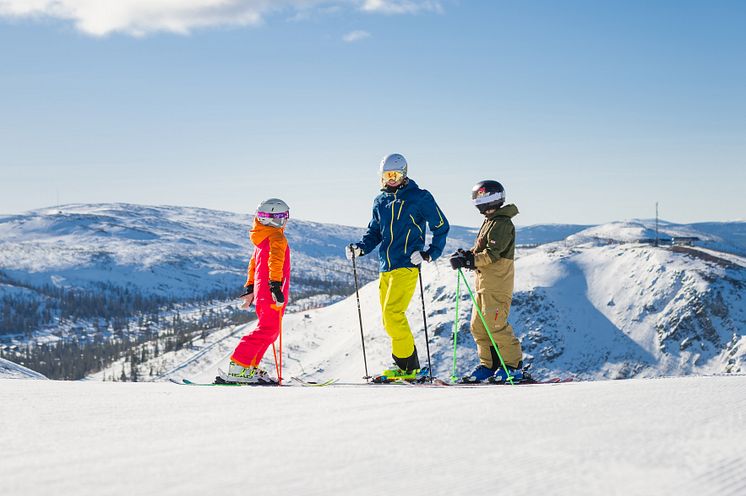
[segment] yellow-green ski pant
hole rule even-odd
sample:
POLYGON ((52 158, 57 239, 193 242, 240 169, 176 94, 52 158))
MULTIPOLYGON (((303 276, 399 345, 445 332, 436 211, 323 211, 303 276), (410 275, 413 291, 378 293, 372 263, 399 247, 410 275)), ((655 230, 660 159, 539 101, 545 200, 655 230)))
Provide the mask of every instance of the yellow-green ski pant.
MULTIPOLYGON (((510 367, 517 367, 522 358, 522 351, 520 343, 514 333, 512 326, 508 323, 508 319, 512 298, 507 295, 490 291, 480 291, 475 294, 477 302, 488 325, 491 334, 506 365, 510 367)), ((476 310, 473 308, 471 320, 471 333, 477 345, 481 365, 494 369, 500 367, 500 363, 494 363, 491 351, 492 343, 476 310)))
POLYGON ((419 273, 417 268, 401 268, 386 272, 380 273, 379 292, 382 314, 383 325, 392 340, 392 354, 398 358, 409 358, 413 353, 415 348, 413 335, 405 314, 415 290, 419 273))

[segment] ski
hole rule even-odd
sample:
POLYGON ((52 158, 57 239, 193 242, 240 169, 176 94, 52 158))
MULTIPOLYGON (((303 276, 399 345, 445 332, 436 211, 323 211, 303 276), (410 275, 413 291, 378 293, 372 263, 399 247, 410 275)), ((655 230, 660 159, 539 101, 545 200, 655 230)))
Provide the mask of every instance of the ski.
POLYGON ((459 386, 468 387, 477 386, 481 387, 488 386, 509 386, 514 385, 518 386, 541 385, 559 384, 564 383, 573 382, 573 378, 571 377, 564 378, 556 377, 544 380, 535 380, 531 378, 512 384, 503 381, 501 382, 488 381, 469 383, 462 382, 448 383, 451 386, 459 386))
MULTIPOLYGON (((418 381, 392 380, 380 381, 367 383, 375 385, 405 385, 415 387, 479 387, 502 386, 510 386, 511 384, 507 382, 491 382, 487 381, 477 383, 451 382, 435 377, 434 376, 431 383, 428 377, 418 381)), ((558 384, 573 382, 573 377, 564 378, 554 377, 549 379, 539 381, 531 379, 512 384, 518 386, 558 384)))
POLYGON ((174 379, 170 378, 169 381, 175 384, 180 385, 190 386, 211 387, 229 387, 250 386, 279 386, 279 384, 275 382, 269 383, 239 383, 235 382, 213 383, 202 383, 194 382, 188 379, 182 379, 181 381, 174 379))
MULTIPOLYGON (((435 377, 431 383, 428 377, 423 380, 409 381, 398 379, 358 383, 342 382, 336 378, 323 381, 309 381, 296 377, 290 378, 303 387, 351 386, 396 386, 419 387, 446 387, 465 388, 499 386, 510 386, 510 383, 502 382, 498 383, 492 382, 471 383, 451 382, 435 377)), ((198 383, 187 379, 177 380, 170 377, 169 382, 180 385, 210 387, 215 386, 219 387, 256 386, 280 386, 277 382, 265 383, 237 383, 233 382, 219 383, 198 383)), ((516 386, 545 385, 553 385, 574 382, 572 377, 563 378, 554 377, 549 379, 539 381, 535 380, 529 380, 515 383, 516 386)), ((282 387, 290 385, 285 383, 282 387)))
POLYGON ((169 381, 173 383, 178 385, 191 386, 234 386, 239 384, 227 384, 205 383, 200 383, 194 382, 188 379, 177 380, 170 378, 169 381))
POLYGON ((323 387, 332 385, 337 383, 340 379, 329 379, 325 381, 307 381, 298 377, 291 377, 291 379, 297 382, 304 387, 323 387))

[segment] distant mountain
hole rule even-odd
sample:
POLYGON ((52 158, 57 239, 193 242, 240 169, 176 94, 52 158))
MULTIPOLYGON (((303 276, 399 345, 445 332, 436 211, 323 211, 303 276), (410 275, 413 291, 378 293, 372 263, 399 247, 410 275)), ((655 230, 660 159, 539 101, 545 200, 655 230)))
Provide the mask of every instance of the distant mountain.
MULTIPOLYGON (((253 248, 247 236, 254 216, 196 208, 123 204, 76 204, 36 210, 22 214, 0 217, 0 336, 14 336, 22 342, 40 331, 55 334, 50 339, 84 336, 89 340, 100 334, 105 338, 124 330, 132 331, 132 320, 153 321, 168 308, 171 315, 187 313, 199 307, 206 312, 209 302, 228 302, 240 294, 246 279, 246 268, 253 248)), ((351 265, 344 255, 345 246, 360 239, 365 229, 291 219, 286 232, 292 252, 293 269, 291 283, 294 309, 327 304, 351 293, 354 287, 351 265)), ((373 255, 359 259, 358 270, 361 284, 377 277, 378 259, 373 255)), ((211 318, 209 325, 249 318, 247 313, 234 308, 213 308, 209 311, 220 311, 218 318, 211 318)), ((448 249, 465 246, 474 238, 473 229, 454 226, 448 249)), ((159 320, 153 326, 164 326, 159 320)))
MULTIPOLYGON (((170 333, 170 342, 161 345, 155 359, 146 353, 114 362, 102 376, 119 377, 129 367, 153 366, 138 373, 138 377, 157 375, 180 363, 166 355, 178 352, 181 357, 219 327, 230 330, 248 316, 231 302, 242 286, 250 252, 247 234, 252 216, 194 208, 104 204, 64 206, 0 218, 0 334, 17 345, 31 339, 49 343, 79 335, 99 347, 109 339, 114 345, 138 346, 161 333, 170 333)), ((746 311, 742 297, 744 286, 744 223, 659 224, 659 232, 669 236, 693 236, 701 239, 692 247, 653 247, 636 242, 654 233, 654 221, 634 220, 594 226, 558 225, 518 228, 518 242, 529 247, 517 250, 516 291, 511 318, 535 371, 544 376, 568 371, 585 378, 744 371, 746 311)), ((291 219, 287 232, 293 252, 294 299, 308 302, 291 310, 325 305, 341 299, 352 291, 350 263, 344 258, 344 245, 360 238, 363 229, 291 219)), ((354 297, 327 307, 286 316, 287 345, 299 370, 358 374, 349 358, 359 353, 359 332, 354 297)), ((449 374, 455 291, 455 274, 444 259, 423 269, 433 354, 439 374, 449 374)), ((375 281, 361 291, 371 367, 385 366, 389 360, 388 339, 381 328, 375 281)), ((471 339, 467 334, 468 299, 462 291, 460 350, 461 373, 474 364, 471 339)), ((471 246, 477 228, 453 226, 447 250, 471 246)), ((362 257, 360 275, 363 283, 376 279, 376 256, 362 257)), ((422 317, 417 297, 408 310, 415 328, 422 317)), ((88 350, 85 360, 95 365, 100 349, 88 350)), ((79 356, 77 345, 64 349, 64 356, 79 356)), ((425 352, 421 327, 417 332, 420 351, 425 352)))
MULTIPOLYGON (((522 342, 526 360, 536 377, 573 376, 583 380, 697 374, 746 373, 746 258, 697 247, 658 247, 637 243, 610 243, 595 237, 598 232, 618 241, 629 235, 629 225, 616 222, 566 240, 517 250, 516 287, 510 320, 522 342)), ((358 380, 364 374, 356 298, 351 297, 327 307, 286 315, 283 325, 285 349, 287 355, 285 377, 304 374, 312 378, 339 377, 346 380, 358 380)), ((456 311, 456 274, 444 260, 424 266, 425 300, 433 366, 437 376, 448 377, 452 374, 453 334, 456 311)), ((170 376, 211 380, 218 366, 225 366, 227 357, 241 335, 252 329, 251 323, 196 343, 192 355, 183 351, 144 365, 170 376)), ((368 366, 372 373, 388 366, 391 360, 389 339, 381 325, 377 283, 369 283, 360 293, 368 366)), ((477 363, 474 343, 468 331, 471 305, 467 290, 462 285, 459 309, 457 376, 467 373, 477 363)), ((422 362, 426 361, 426 349, 420 296, 416 294, 407 312, 422 362)), ((106 377, 116 377, 127 365, 120 361, 102 374, 106 377)), ((274 370, 270 359, 266 360, 267 369, 274 370)), ((474 275, 467 273, 471 285, 474 275)))
MULTIPOLYGON (((5 283, 0 292, 7 291, 14 281, 17 287, 49 285, 62 288, 100 287, 101 283, 130 288, 144 294, 180 299, 201 296, 215 290, 236 295, 245 281, 247 264, 253 248, 247 236, 254 216, 189 207, 156 207, 127 204, 96 204, 92 205, 69 205, 33 211, 20 215, 0 217, 0 283, 5 283)), ((286 232, 292 251, 294 289, 311 289, 319 281, 349 284, 351 272, 343 247, 361 238, 365 229, 291 219, 286 232)), ((448 249, 464 246, 473 240, 475 229, 453 226, 448 249)), ((374 255, 359 260, 363 271, 374 277, 378 266, 374 255)))
MULTIPOLYGON (((659 221, 657 236, 666 239, 687 237, 688 238, 697 238, 696 244, 701 247, 717 250, 742 256, 746 256, 746 222, 742 221, 730 222, 716 222, 685 224, 681 224, 664 221, 659 221)), ((597 226, 591 226, 573 233, 569 238, 574 241, 597 239, 618 242, 633 242, 641 240, 651 240, 656 238, 656 223, 654 219, 635 219, 627 221, 614 222, 597 226)))
MULTIPOLYGON (((22 285, 76 288, 97 287, 103 284, 129 288, 148 296, 154 295, 181 300, 198 297, 214 291, 237 294, 245 281, 245 271, 252 249, 248 237, 252 216, 196 208, 174 207, 150 207, 127 204, 101 204, 97 205, 70 205, 34 211, 21 215, 0 218, 0 268, 7 282, 14 281, 22 285)), ((338 261, 343 259, 343 246, 361 236, 362 229, 301 221, 293 219, 287 233, 293 252, 295 282, 301 286, 312 280, 341 281, 348 279, 337 270, 338 261)))
POLYGON ((553 242, 563 240, 569 236, 589 228, 593 226, 587 225, 563 224, 543 224, 545 225, 519 226, 516 227, 516 243, 519 245, 539 245, 553 242))
MULTIPOLYGON (((516 290, 510 319, 521 340, 526 357, 536 374, 543 377, 571 374, 584 379, 642 377, 698 373, 746 373, 746 259, 732 256, 724 258, 693 248, 659 248, 637 244, 577 244, 562 242, 519 251, 516 267, 516 290)), ((359 377, 361 354, 356 327, 355 301, 347 300, 326 308, 288 317, 286 342, 298 349, 291 367, 301 364, 304 371, 323 370, 325 375, 359 377)), ((454 272, 443 262, 424 269, 425 294, 435 371, 444 378, 451 374, 456 287, 454 272)), ((364 315, 369 361, 374 369, 388 365, 390 351, 387 337, 379 322, 375 283, 365 288, 364 315)), ((459 344, 459 373, 464 374, 477 363, 467 323, 471 309, 469 298, 462 287, 459 344)), ((420 304, 418 299, 411 304, 408 315, 416 332, 420 359, 426 358, 420 304)))

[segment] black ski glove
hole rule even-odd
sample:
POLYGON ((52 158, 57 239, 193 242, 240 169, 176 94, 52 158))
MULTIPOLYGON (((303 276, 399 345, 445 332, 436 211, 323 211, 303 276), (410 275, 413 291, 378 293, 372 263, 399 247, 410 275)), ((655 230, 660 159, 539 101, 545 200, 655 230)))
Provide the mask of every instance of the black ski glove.
POLYGON ((460 249, 451 255, 449 259, 451 265, 454 270, 461 268, 471 269, 475 269, 474 255, 472 251, 460 249))
POLYGON ((245 291, 239 296, 242 298, 251 295, 253 295, 254 291, 254 286, 253 284, 249 284, 249 285, 244 287, 245 291))
POLYGON ((254 284, 249 284, 245 289, 244 293, 239 296, 243 301, 241 308, 248 310, 253 302, 254 298, 254 284))
POLYGON ((270 281, 270 289, 274 302, 281 305, 285 303, 285 297, 282 291, 282 281, 270 281))

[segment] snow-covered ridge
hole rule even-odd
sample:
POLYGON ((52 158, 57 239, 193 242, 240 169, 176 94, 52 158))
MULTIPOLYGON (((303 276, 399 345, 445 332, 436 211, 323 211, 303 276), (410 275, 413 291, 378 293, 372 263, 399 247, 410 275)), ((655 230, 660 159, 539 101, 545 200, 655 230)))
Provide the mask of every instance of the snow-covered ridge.
POLYGON ((13 362, 0 358, 0 379, 25 379, 46 380, 47 378, 41 374, 13 362))
MULTIPOLYGON (((584 379, 736 372, 746 371, 746 302, 741 298, 746 282, 746 259, 737 265, 700 258, 691 253, 634 244, 575 248, 558 243, 520 251, 516 266, 516 291, 510 319, 523 344, 524 353, 534 372, 541 377, 571 374, 584 379)), ((287 341, 302 366, 289 372, 297 373, 320 370, 349 378, 361 376, 361 353, 355 301, 350 298, 329 307, 286 317, 287 341)), ((444 260, 423 270, 431 349, 436 372, 444 378, 451 375, 456 287, 455 274, 444 260)), ((374 369, 388 365, 390 349, 388 339, 380 322, 376 285, 372 282, 361 293, 369 357, 374 369)), ((469 298, 462 288, 457 374, 463 374, 476 364, 474 347, 467 325, 471 309, 469 298)), ((408 315, 416 335, 421 360, 425 358, 424 334, 419 297, 410 304, 408 315)))
MULTIPOLYGON (((182 313, 206 301, 228 301, 241 293, 252 248, 247 235, 253 221, 252 215, 188 207, 150 206, 117 203, 63 205, 0 218, 0 298, 4 309, 11 308, 0 325, 0 335, 12 335, 17 343, 31 332, 67 337, 84 334, 91 338, 100 328, 112 330, 112 319, 133 319, 138 312, 151 314, 165 303, 179 305, 182 313), (64 301, 64 297, 81 292, 85 301, 64 301), (129 310, 111 312, 112 303, 125 305, 129 310), (70 308, 85 305, 84 316, 70 308), (62 308, 67 308, 64 322, 59 322, 62 308), (96 313, 97 307, 108 311, 96 313)), ((291 219, 286 232, 292 252, 293 268, 291 286, 294 295, 292 309, 323 305, 337 300, 353 291, 353 279, 350 265, 344 256, 344 246, 361 238, 365 229, 291 219)), ((362 284, 377 277, 378 263, 374 255, 359 259, 358 274, 362 284)), ((453 226, 449 249, 467 245, 473 237, 474 229, 453 226)))
MULTIPOLYGON (((561 242, 530 249, 519 249, 516 265, 516 288, 510 320, 522 342, 526 360, 535 377, 570 376, 585 380, 700 374, 742 373, 746 372, 746 303, 741 296, 746 283, 746 259, 727 260, 709 256, 699 258, 697 250, 684 251, 638 244, 573 247, 561 242)), ((316 379, 335 377, 358 382, 364 374, 360 328, 354 295, 331 306, 289 315, 284 318, 285 377, 301 375, 316 379)), ((456 285, 456 275, 445 260, 424 266, 423 276, 432 362, 436 376, 446 378, 452 375, 456 285)), ((364 335, 369 372, 379 371, 390 364, 390 342, 381 324, 377 285, 374 281, 360 290, 364 335)), ((252 322, 235 330, 234 337, 189 366, 174 371, 172 376, 211 381, 218 367, 224 366, 239 337, 252 329, 252 322)), ((477 364, 475 347, 467 329, 472 305, 467 292, 462 286, 458 317, 459 325, 456 377, 462 376, 477 364)), ((427 361, 421 302, 418 290, 408 310, 408 318, 414 332, 421 362, 427 361)), ((267 370, 275 370, 270 356, 265 357, 267 370)), ((118 369, 107 371, 108 377, 120 373, 118 369)))
MULTIPOLYGON (((0 271, 8 279, 35 285, 50 284, 60 287, 84 287, 93 283, 104 282, 132 287, 145 293, 182 297, 203 294, 212 290, 234 288, 238 291, 245 280, 245 269, 252 250, 248 237, 252 215, 188 207, 145 206, 126 204, 62 205, 19 215, 0 217, 0 271)), ((330 281, 349 279, 343 246, 360 239, 364 229, 292 219, 286 231, 293 254, 293 275, 296 280, 319 279, 330 281)), ((454 227, 450 241, 461 246, 473 236, 473 229, 454 227)), ((372 256, 360 260, 362 269, 374 272, 377 265, 372 256)))
MULTIPOLYGON (((0 269, 12 279, 33 284, 50 284, 66 287, 84 287, 91 283, 104 282, 133 287, 147 294, 161 294, 178 297, 202 294, 211 290, 234 287, 238 290, 245 280, 245 267, 251 252, 247 232, 251 225, 251 216, 188 207, 149 207, 126 204, 104 204, 100 205, 67 205, 0 219, 0 269)), ((347 240, 359 237, 360 229, 330 225, 325 226, 293 220, 288 232, 294 252, 294 260, 300 276, 335 278, 333 271, 311 260, 323 253, 330 257, 335 251, 340 254, 347 240)))
MULTIPOLYGON (((649 235, 650 221, 629 221, 597 226, 534 226, 518 229, 519 244, 522 230, 529 229, 537 246, 517 250, 516 289, 511 319, 537 376, 571 373, 585 379, 744 371, 746 312, 741 294, 746 286, 745 259, 737 254, 724 254, 711 246, 732 246, 735 253, 742 244, 743 222, 684 226, 661 222, 663 235, 695 235, 711 247, 654 247, 634 242, 649 235), (555 242, 539 244, 568 232, 572 234, 555 242)), ((7 279, 76 287, 110 281, 146 290, 182 295, 204 293, 212 289, 241 287, 248 254, 246 232, 251 216, 202 209, 115 204, 111 205, 75 205, 0 218, 0 277, 0 293, 34 293, 31 289, 7 284, 7 279)), ((289 374, 332 375, 353 379, 362 376, 361 344, 354 296, 327 307, 288 315, 284 324, 289 374)), ((343 246, 359 237, 363 229, 293 220, 287 231, 294 251, 294 277, 337 282, 350 275, 349 264, 343 257, 343 246)), ((426 264, 423 273, 433 367, 440 376, 450 376, 455 298, 455 275, 444 258, 435 264, 426 264)), ((373 372, 389 364, 390 345, 382 327, 375 281, 360 290, 370 367, 373 372)), ((467 293, 461 292, 458 374, 475 365, 473 346, 467 324, 470 308, 467 293)), ((190 365, 190 373, 212 375, 232 346, 227 338, 215 352, 190 365)), ((423 362, 425 349, 420 301, 418 293, 408 311, 423 362)), ((476 229, 454 226, 447 250, 471 246, 476 229)), ((161 360, 156 370, 168 370, 179 365, 161 360)), ((362 271, 375 266, 374 257, 365 257, 362 271)), ((117 364, 103 376, 116 376, 123 370, 117 364)), ((251 324, 235 331, 237 335, 249 331, 251 324)), ((376 273, 366 272, 369 281, 376 273)))
POLYGON ((674 238, 694 238, 698 246, 738 255, 746 256, 746 222, 741 221, 727 222, 711 222, 687 224, 679 224, 666 221, 659 221, 656 234, 656 221, 649 219, 635 219, 627 221, 614 222, 595 226, 589 226, 584 229, 578 229, 567 236, 567 242, 573 244, 580 244, 594 241, 624 243, 655 240, 657 236, 660 240, 670 240, 674 238))

